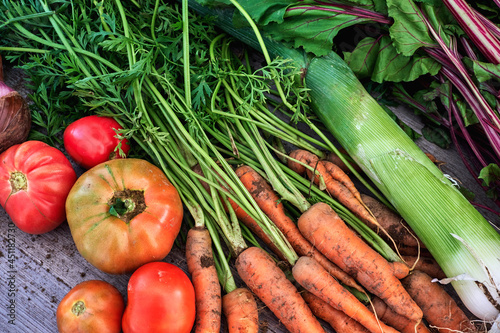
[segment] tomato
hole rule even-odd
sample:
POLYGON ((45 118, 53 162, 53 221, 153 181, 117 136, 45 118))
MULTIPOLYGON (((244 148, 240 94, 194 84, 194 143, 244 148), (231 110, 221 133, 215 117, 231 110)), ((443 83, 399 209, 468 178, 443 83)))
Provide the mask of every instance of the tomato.
POLYGON ((40 141, 28 141, 12 146, 0 155, 0 202, 15 225, 25 232, 33 234, 40 234, 53 230, 66 219, 65 208, 65 200, 77 177, 72 165, 61 151, 40 141))
POLYGON ((110 117, 102 117, 95 115, 91 115, 77 120, 69 125, 65 130, 63 136, 64 145, 65 149, 71 158, 79 165, 86 169, 89 169, 105 161, 121 157, 116 149, 118 145, 126 156, 130 149, 129 143, 127 139, 118 139, 115 130, 123 129, 117 121, 110 117))
POLYGON ((84 333, 92 333, 96 332, 103 333, 120 333, 122 317, 125 305, 122 295, 114 286, 107 282, 100 280, 88 280, 78 284, 66 294, 57 307, 56 316, 58 329, 60 333, 71 333, 75 332, 84 333))
POLYGON ((66 203, 67 218, 73 239, 80 254, 93 265, 104 272, 115 274, 129 272, 148 262, 162 260, 170 251, 174 241, 180 230, 183 214, 183 207, 178 192, 159 168, 144 160, 128 158, 111 160, 100 164, 82 174, 69 193, 66 203))
POLYGON ((123 333, 158 333, 162 332, 177 333, 189 333, 194 325, 195 317, 195 297, 194 288, 188 276, 178 267, 172 264, 164 262, 151 262, 140 267, 132 274, 129 280, 127 293, 128 297, 127 305, 122 320, 123 333))

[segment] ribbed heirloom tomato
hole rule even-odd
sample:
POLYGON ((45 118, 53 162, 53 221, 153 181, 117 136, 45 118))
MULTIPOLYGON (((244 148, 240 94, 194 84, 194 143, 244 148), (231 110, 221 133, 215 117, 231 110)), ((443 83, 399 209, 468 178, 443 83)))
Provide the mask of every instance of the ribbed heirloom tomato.
POLYGON ((64 297, 59 304, 56 313, 57 325, 59 333, 72 333, 76 332, 81 333, 121 333, 121 327, 122 315, 125 307, 123 298, 121 294, 114 286, 107 282, 100 280, 88 280, 78 284, 69 291, 64 297))
POLYGON ((162 260, 170 251, 174 241, 179 232, 183 215, 183 208, 178 192, 159 168, 142 159, 127 158, 113 160, 99 164, 81 175, 69 193, 66 203, 67 220, 76 246, 81 255, 93 265, 104 272, 115 274, 129 272, 148 262, 162 260))
POLYGON ((178 267, 172 264, 164 262, 151 262, 140 267, 132 274, 129 280, 127 293, 128 297, 127 304, 122 321, 123 333, 189 333, 193 327, 196 313, 195 308, 195 297, 194 288, 188 276, 178 267))
POLYGON ((0 155, 0 202, 15 225, 24 232, 35 234, 41 234, 53 230, 65 220, 65 200, 77 177, 75 172, 70 162, 60 150, 40 141, 28 141, 11 147, 0 155))

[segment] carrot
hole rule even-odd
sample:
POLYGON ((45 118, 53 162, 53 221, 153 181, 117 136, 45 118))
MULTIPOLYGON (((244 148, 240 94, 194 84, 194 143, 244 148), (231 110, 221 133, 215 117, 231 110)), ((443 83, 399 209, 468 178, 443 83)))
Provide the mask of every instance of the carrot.
MULTIPOLYGON (((340 167, 331 162, 323 160, 319 160, 318 156, 305 150, 299 149, 290 152, 289 156, 294 159, 304 163, 317 170, 322 177, 331 176, 335 180, 343 185, 351 192, 353 196, 360 200, 360 194, 350 179, 340 167)), ((297 173, 302 175, 306 173, 310 179, 314 174, 309 170, 292 160, 289 160, 288 166, 297 173)), ((325 184, 327 181, 325 178, 325 184)))
POLYGON ((432 282, 432 278, 424 272, 414 270, 409 276, 402 280, 403 285, 412 297, 422 309, 424 317, 431 327, 437 328, 440 333, 463 332, 474 332, 478 330, 449 294, 445 290, 442 286, 437 283, 432 282))
POLYGON ((305 333, 324 332, 324 330, 307 305, 292 282, 288 280, 284 272, 277 267, 271 256, 261 249, 257 247, 249 247, 239 255, 235 262, 235 265, 239 276, 246 284, 249 288, 276 316, 283 325, 292 333, 305 333))
POLYGON ((312 206, 298 219, 298 227, 301 233, 321 252, 328 258, 355 279, 370 292, 384 300, 395 312, 415 322, 420 321, 423 315, 421 310, 408 294, 394 273, 393 266, 377 252, 370 247, 346 225, 329 205, 320 202, 312 206))
POLYGON ((418 324, 413 322, 406 318, 396 313, 391 309, 387 305, 384 301, 377 297, 373 297, 371 301, 373 309, 379 319, 384 322, 388 325, 395 328, 402 333, 429 333, 429 330, 421 320, 418 324))
MULTIPOLYGON (((328 152, 330 153, 325 154, 325 160, 329 161, 337 165, 338 166, 347 174, 351 171, 338 155, 332 152, 328 152)), ((358 172, 362 171, 358 164, 350 162, 351 166, 358 172)), ((340 153, 344 155, 348 153, 343 149, 339 149, 340 153)))
MULTIPOLYGON (((380 202, 376 199, 368 195, 362 194, 361 195, 362 200, 372 213, 380 225, 380 227, 387 231, 387 232, 397 245, 401 245, 407 247, 419 247, 425 248, 425 246, 416 236, 412 234, 411 230, 407 223, 396 213, 380 202)), ((377 226, 371 225, 368 226, 381 235, 381 237, 387 241, 388 239, 385 234, 380 234, 377 226)))
POLYGON ((258 309, 257 304, 253 295, 247 288, 237 288, 222 297, 222 308, 227 320, 229 333, 257 333, 259 329, 258 309))
POLYGON ((442 279, 447 277, 437 262, 433 258, 404 255, 402 257, 405 262, 411 267, 415 270, 423 271, 424 272, 433 278, 442 279))
POLYGON ((396 330, 377 320, 374 314, 365 306, 351 293, 334 279, 320 264, 310 257, 302 256, 296 262, 292 269, 293 276, 298 283, 308 291, 320 298, 334 308, 341 311, 358 322, 365 327, 371 332, 376 333, 384 332, 385 333, 396 333, 396 330))
POLYGON ((348 316, 342 311, 338 310, 331 306, 320 298, 307 291, 302 291, 301 294, 305 300, 315 316, 325 321, 338 333, 368 333, 369 331, 363 326, 355 320, 348 316))
MULTIPOLYGON (((360 218, 378 227, 379 224, 364 204, 358 191, 350 179, 339 167, 332 163, 324 160, 320 161, 317 156, 305 150, 298 149, 291 152, 289 156, 294 159, 308 165, 312 168, 316 170, 323 179, 328 193, 356 215, 360 218)), ((302 175, 306 173, 318 186, 320 177, 314 175, 310 170, 290 159, 288 165, 292 170, 302 175)))
POLYGON ((348 189, 354 196, 358 200, 362 203, 361 195, 351 180, 340 167, 333 163, 325 160, 319 161, 319 163, 323 164, 326 171, 329 176, 338 181, 348 189))
POLYGON ((408 264, 401 262, 389 262, 389 263, 392 268, 393 274, 396 278, 401 279, 409 275, 410 271, 410 268, 408 264))
POLYGON ((252 231, 252 233, 262 241, 269 249, 271 251, 278 256, 281 260, 285 260, 285 258, 281 251, 280 251, 269 237, 255 220, 240 207, 232 200, 228 198, 228 201, 235 213, 239 221, 241 222, 252 231))
POLYGON ((313 247, 311 243, 300 233, 297 226, 285 212, 284 206, 280 201, 278 196, 264 178, 257 172, 249 166, 244 165, 236 169, 235 172, 245 187, 247 189, 261 209, 280 230, 299 256, 309 256, 313 257, 328 270, 328 272, 347 285, 357 289, 363 292, 363 288, 356 283, 354 279, 339 268, 313 247))
POLYGON ((425 248, 421 247, 409 247, 398 243, 397 247, 397 251, 400 255, 417 256, 424 257, 428 257, 432 258, 432 256, 429 251, 425 248))
POLYGON ((221 320, 221 289, 217 274, 211 248, 212 244, 209 231, 203 227, 193 227, 188 232, 186 240, 186 256, 188 271, 191 275, 193 284, 195 290, 196 312, 195 332, 220 332, 221 320))
MULTIPOLYGON (((278 256, 281 260, 285 260, 285 257, 255 220, 232 200, 228 197, 228 201, 234 212, 239 221, 249 228, 251 232, 265 244, 268 248, 271 251, 278 256)), ((204 176, 203 172, 198 164, 191 169, 197 173, 202 176, 204 176)), ((210 191, 210 187, 206 182, 199 180, 207 192, 210 191)), ((224 209, 227 213, 228 209, 223 200, 224 209)))

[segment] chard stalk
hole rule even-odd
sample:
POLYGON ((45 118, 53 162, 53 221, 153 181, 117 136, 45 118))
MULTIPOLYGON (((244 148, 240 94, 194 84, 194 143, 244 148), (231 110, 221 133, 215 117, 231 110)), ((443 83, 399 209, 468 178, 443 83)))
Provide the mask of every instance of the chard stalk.
POLYGON ((495 37, 484 23, 484 19, 481 19, 466 1, 462 0, 442 0, 458 22, 462 28, 489 61, 495 64, 500 64, 500 41, 495 37))

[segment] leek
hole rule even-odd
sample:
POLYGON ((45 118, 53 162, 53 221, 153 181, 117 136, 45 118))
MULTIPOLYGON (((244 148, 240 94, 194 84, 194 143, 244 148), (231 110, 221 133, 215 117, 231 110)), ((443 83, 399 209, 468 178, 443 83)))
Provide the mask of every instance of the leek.
POLYGON ((466 307, 477 317, 486 321, 492 321, 499 315, 500 293, 500 235, 428 158, 367 92, 342 59, 333 52, 326 56, 313 59, 308 66, 306 84, 309 89, 316 113, 339 142, 360 166, 406 221, 432 254, 443 270, 466 307))
MULTIPOLYGON (((310 93, 313 110, 327 128, 397 210, 424 243, 440 265, 465 306, 477 317, 485 321, 494 321, 500 313, 500 234, 467 200, 421 150, 388 115, 383 109, 368 93, 345 62, 336 54, 332 52, 325 56, 309 58, 298 49, 289 48, 269 39, 267 51, 273 56, 293 59, 304 75, 304 82, 310 93)), ((192 7, 200 13, 215 16, 217 25, 239 39, 257 49, 258 45, 252 31, 234 28, 228 11, 218 9, 213 11, 192 2, 192 7)))

